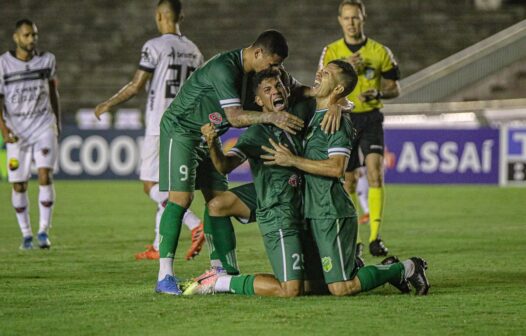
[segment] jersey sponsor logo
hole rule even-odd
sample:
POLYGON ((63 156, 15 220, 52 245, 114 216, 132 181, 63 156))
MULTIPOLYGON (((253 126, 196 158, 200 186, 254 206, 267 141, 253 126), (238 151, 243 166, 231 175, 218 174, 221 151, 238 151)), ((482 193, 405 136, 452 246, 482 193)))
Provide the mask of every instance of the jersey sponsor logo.
POLYGON ((19 167, 19 161, 15 158, 10 158, 8 162, 8 166, 11 171, 14 171, 18 169, 19 167))
POLYGON ((329 272, 332 270, 333 264, 332 266, 332 261, 331 257, 323 257, 322 260, 322 265, 324 272, 328 273, 329 272))
POLYGON ((216 112, 214 112, 208 115, 210 122, 216 125, 218 125, 222 123, 223 119, 220 113, 216 112))
POLYGON ((149 62, 150 60, 150 52, 148 47, 147 47, 142 51, 141 52, 141 58, 143 62, 149 62))

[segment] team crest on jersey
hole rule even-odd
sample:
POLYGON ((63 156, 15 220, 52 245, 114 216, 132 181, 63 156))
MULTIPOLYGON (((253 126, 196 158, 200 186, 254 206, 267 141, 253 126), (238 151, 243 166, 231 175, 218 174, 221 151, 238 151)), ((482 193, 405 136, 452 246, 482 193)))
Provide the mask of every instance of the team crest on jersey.
POLYGON ((299 179, 298 175, 294 174, 289 178, 288 183, 289 185, 295 188, 296 187, 297 187, 299 183, 299 179))
POLYGON ((11 171, 14 171, 18 169, 19 167, 19 161, 15 158, 10 158, 8 162, 8 166, 11 171))
POLYGON ((50 150, 49 148, 43 148, 42 150, 42 154, 45 156, 47 156, 49 154, 50 150))
POLYGON ((220 113, 216 112, 209 114, 209 119, 211 123, 218 125, 222 123, 223 119, 220 113))
POLYGON ((367 79, 371 80, 372 79, 375 77, 375 72, 373 68, 367 67, 364 70, 364 75, 367 79))
POLYGON ((325 273, 326 271, 326 273, 331 271, 333 266, 332 265, 332 261, 331 257, 323 257, 322 260, 322 266, 325 273))

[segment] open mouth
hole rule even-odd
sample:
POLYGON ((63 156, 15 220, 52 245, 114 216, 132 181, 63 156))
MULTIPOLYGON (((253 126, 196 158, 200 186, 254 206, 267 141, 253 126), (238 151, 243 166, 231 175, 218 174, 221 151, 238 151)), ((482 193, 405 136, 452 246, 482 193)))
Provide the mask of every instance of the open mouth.
POLYGON ((272 101, 274 109, 277 111, 281 111, 285 109, 285 100, 281 97, 277 97, 272 101))

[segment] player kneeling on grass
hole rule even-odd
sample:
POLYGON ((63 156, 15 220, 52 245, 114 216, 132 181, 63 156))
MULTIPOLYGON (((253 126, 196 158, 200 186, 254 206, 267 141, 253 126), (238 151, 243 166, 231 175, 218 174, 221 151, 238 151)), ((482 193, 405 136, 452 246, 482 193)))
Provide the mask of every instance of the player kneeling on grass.
POLYGON ((344 189, 342 180, 351 150, 352 126, 350 120, 344 116, 339 130, 333 134, 328 134, 319 129, 319 122, 323 117, 330 103, 346 96, 356 85, 357 77, 351 65, 342 61, 333 61, 317 72, 314 92, 316 99, 316 111, 307 128, 304 142, 303 157, 294 152, 287 144, 270 138, 271 148, 267 146, 262 147, 268 154, 261 156, 266 160, 265 165, 270 167, 279 166, 299 169, 305 173, 305 214, 317 245, 323 267, 325 280, 331 293, 338 296, 351 295, 370 290, 388 282, 404 292, 408 291, 407 280, 414 287, 417 295, 427 295, 429 285, 425 272, 427 264, 422 258, 414 257, 401 263, 395 258, 387 258, 382 265, 372 265, 357 269, 354 262, 357 233, 357 217, 353 204, 344 189))
MULTIPOLYGON (((301 139, 299 135, 292 135, 272 125, 253 125, 242 134, 237 143, 225 156, 222 152, 216 131, 211 123, 202 127, 202 132, 209 146, 212 161, 220 173, 228 173, 248 159, 250 164, 257 195, 257 205, 256 216, 274 274, 238 275, 227 275, 223 273, 213 273, 207 278, 202 277, 187 288, 183 294, 208 294, 220 292, 231 292, 237 294, 288 297, 301 295, 304 291, 304 266, 303 239, 306 234, 303 224, 302 212, 301 175, 297 169, 285 167, 263 165, 261 144, 269 144, 269 138, 287 145, 294 152, 301 153, 301 139)), ((264 112, 283 111, 287 109, 287 91, 280 79, 278 71, 266 70, 255 75, 256 101, 262 107, 264 112)), ((291 113, 296 115, 292 106, 291 113)))

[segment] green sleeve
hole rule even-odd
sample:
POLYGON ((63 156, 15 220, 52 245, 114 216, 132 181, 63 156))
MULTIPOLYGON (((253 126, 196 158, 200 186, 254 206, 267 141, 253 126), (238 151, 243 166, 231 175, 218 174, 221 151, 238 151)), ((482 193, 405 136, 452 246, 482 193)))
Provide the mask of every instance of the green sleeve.
POLYGON ((258 125, 255 125, 248 128, 239 138, 235 146, 229 150, 229 154, 230 153, 235 155, 244 161, 249 158, 259 158, 259 155, 261 155, 261 148, 262 142, 257 135, 258 135, 258 125))
POLYGON ((237 89, 238 83, 242 79, 239 75, 237 70, 227 63, 223 62, 220 59, 215 61, 215 62, 211 67, 208 74, 222 109, 229 107, 241 106, 240 94, 237 89))
POLYGON ((349 157, 351 152, 352 146, 351 140, 352 134, 352 127, 348 119, 345 115, 342 119, 342 124, 339 130, 335 133, 328 136, 328 156, 343 155, 349 157))

